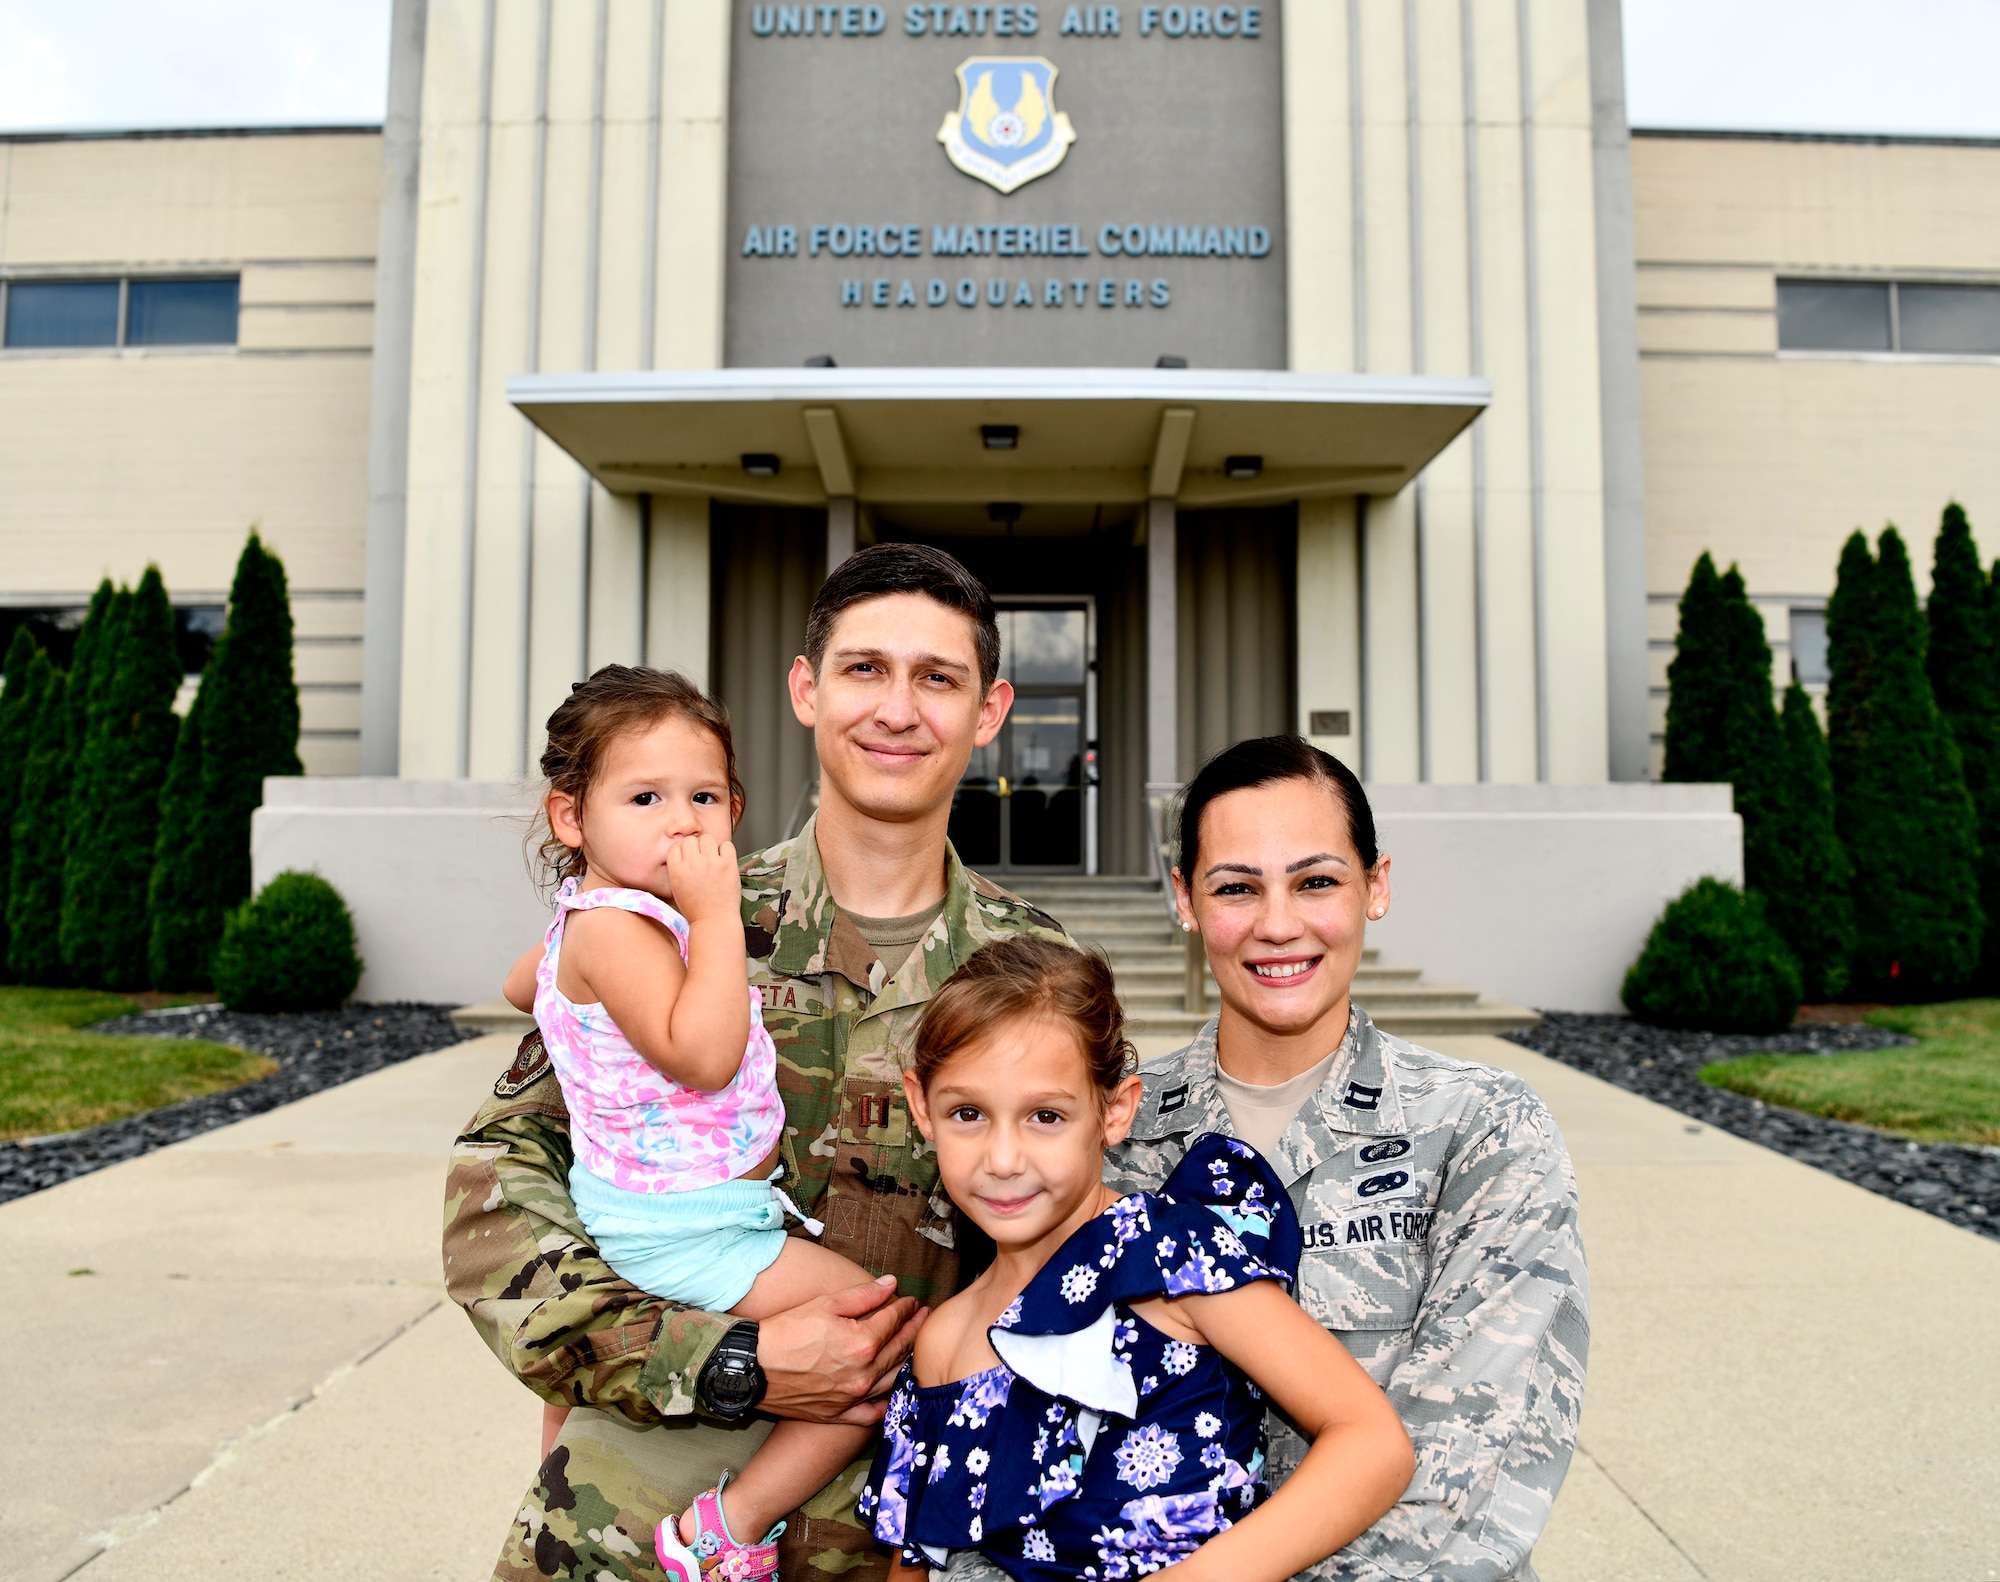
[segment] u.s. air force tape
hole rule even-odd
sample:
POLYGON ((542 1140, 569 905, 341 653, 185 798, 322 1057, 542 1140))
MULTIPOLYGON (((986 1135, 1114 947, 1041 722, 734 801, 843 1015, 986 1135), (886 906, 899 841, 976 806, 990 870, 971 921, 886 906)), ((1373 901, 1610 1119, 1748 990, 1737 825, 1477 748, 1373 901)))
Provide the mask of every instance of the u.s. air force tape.
POLYGON ((1306 1249, 1348 1249, 1373 1245, 1420 1243, 1427 1240, 1435 1215, 1434 1209, 1409 1204, 1388 1204, 1378 1207, 1354 1210, 1348 1214, 1302 1226, 1303 1244, 1306 1249))

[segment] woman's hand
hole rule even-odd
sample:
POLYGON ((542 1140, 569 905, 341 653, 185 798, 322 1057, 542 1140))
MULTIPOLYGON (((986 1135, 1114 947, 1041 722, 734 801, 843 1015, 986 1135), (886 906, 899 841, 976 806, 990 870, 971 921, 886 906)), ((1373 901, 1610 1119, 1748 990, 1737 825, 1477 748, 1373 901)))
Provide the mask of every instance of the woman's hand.
POLYGON ((1410 1440, 1392 1405, 1340 1342, 1303 1311, 1275 1282, 1261 1281, 1223 1294, 1184 1297, 1172 1304, 1217 1350, 1243 1370, 1313 1443, 1297 1470, 1253 1513, 1160 1574, 1177 1582, 1281 1582, 1341 1549, 1391 1509, 1408 1486, 1416 1465, 1410 1440))

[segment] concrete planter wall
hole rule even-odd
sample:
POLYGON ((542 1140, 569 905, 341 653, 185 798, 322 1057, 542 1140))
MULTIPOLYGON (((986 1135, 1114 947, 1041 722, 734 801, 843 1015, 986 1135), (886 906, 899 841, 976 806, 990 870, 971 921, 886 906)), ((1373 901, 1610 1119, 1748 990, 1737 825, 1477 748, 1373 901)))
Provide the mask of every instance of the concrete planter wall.
MULTIPOLYGON (((1741 827, 1727 786, 1607 784, 1587 786, 1372 786, 1382 849, 1393 858, 1394 908, 1370 936, 1388 962, 1421 967, 1428 976, 1539 1009, 1616 1010, 1620 983, 1666 900, 1704 873, 1741 882, 1741 827)), ((495 998, 508 966, 547 927, 548 909, 535 893, 521 850, 533 794, 505 781, 291 778, 266 781, 266 803, 253 818, 253 871, 257 886, 289 867, 318 871, 340 890, 354 913, 366 967, 358 998, 470 1002, 495 998)))

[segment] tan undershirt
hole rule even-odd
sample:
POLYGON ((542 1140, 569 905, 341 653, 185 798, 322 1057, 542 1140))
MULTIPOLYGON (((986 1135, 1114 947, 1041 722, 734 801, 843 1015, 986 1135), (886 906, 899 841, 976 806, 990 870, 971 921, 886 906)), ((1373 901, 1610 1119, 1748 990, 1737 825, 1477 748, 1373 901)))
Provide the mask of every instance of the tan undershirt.
POLYGON ((1325 1059, 1291 1079, 1274 1085, 1249 1084, 1232 1076, 1217 1065, 1215 1077, 1236 1137, 1252 1146, 1269 1161, 1276 1162, 1276 1146, 1306 1102, 1319 1090, 1340 1050, 1338 1046, 1325 1059))
POLYGON ((946 897, 941 897, 937 902, 918 912, 897 918, 872 918, 841 909, 873 950, 885 968, 885 980, 895 977, 908 960, 915 948, 942 912, 946 897))

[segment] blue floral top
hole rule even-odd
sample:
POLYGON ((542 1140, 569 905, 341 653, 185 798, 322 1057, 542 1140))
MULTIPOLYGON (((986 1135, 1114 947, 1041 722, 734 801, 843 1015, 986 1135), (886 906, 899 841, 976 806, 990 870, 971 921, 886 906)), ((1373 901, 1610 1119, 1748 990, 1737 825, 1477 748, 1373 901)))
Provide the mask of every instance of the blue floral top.
POLYGON ((1264 1499, 1264 1410, 1257 1387, 1214 1349, 1169 1338, 1131 1313, 1129 1304, 1152 1297, 1223 1292, 1260 1279, 1294 1280, 1302 1244, 1295 1212, 1273 1169, 1247 1144, 1210 1133, 1196 1140, 1161 1192, 1125 1196, 1070 1238, 988 1332, 1000 1365, 944 1386, 919 1387, 907 1362, 887 1407, 884 1436, 858 1507, 880 1541, 901 1546, 909 1564, 942 1564, 951 1549, 977 1548, 1018 1582, 1105 1582, 1146 1575, 1186 1556, 1264 1499))

